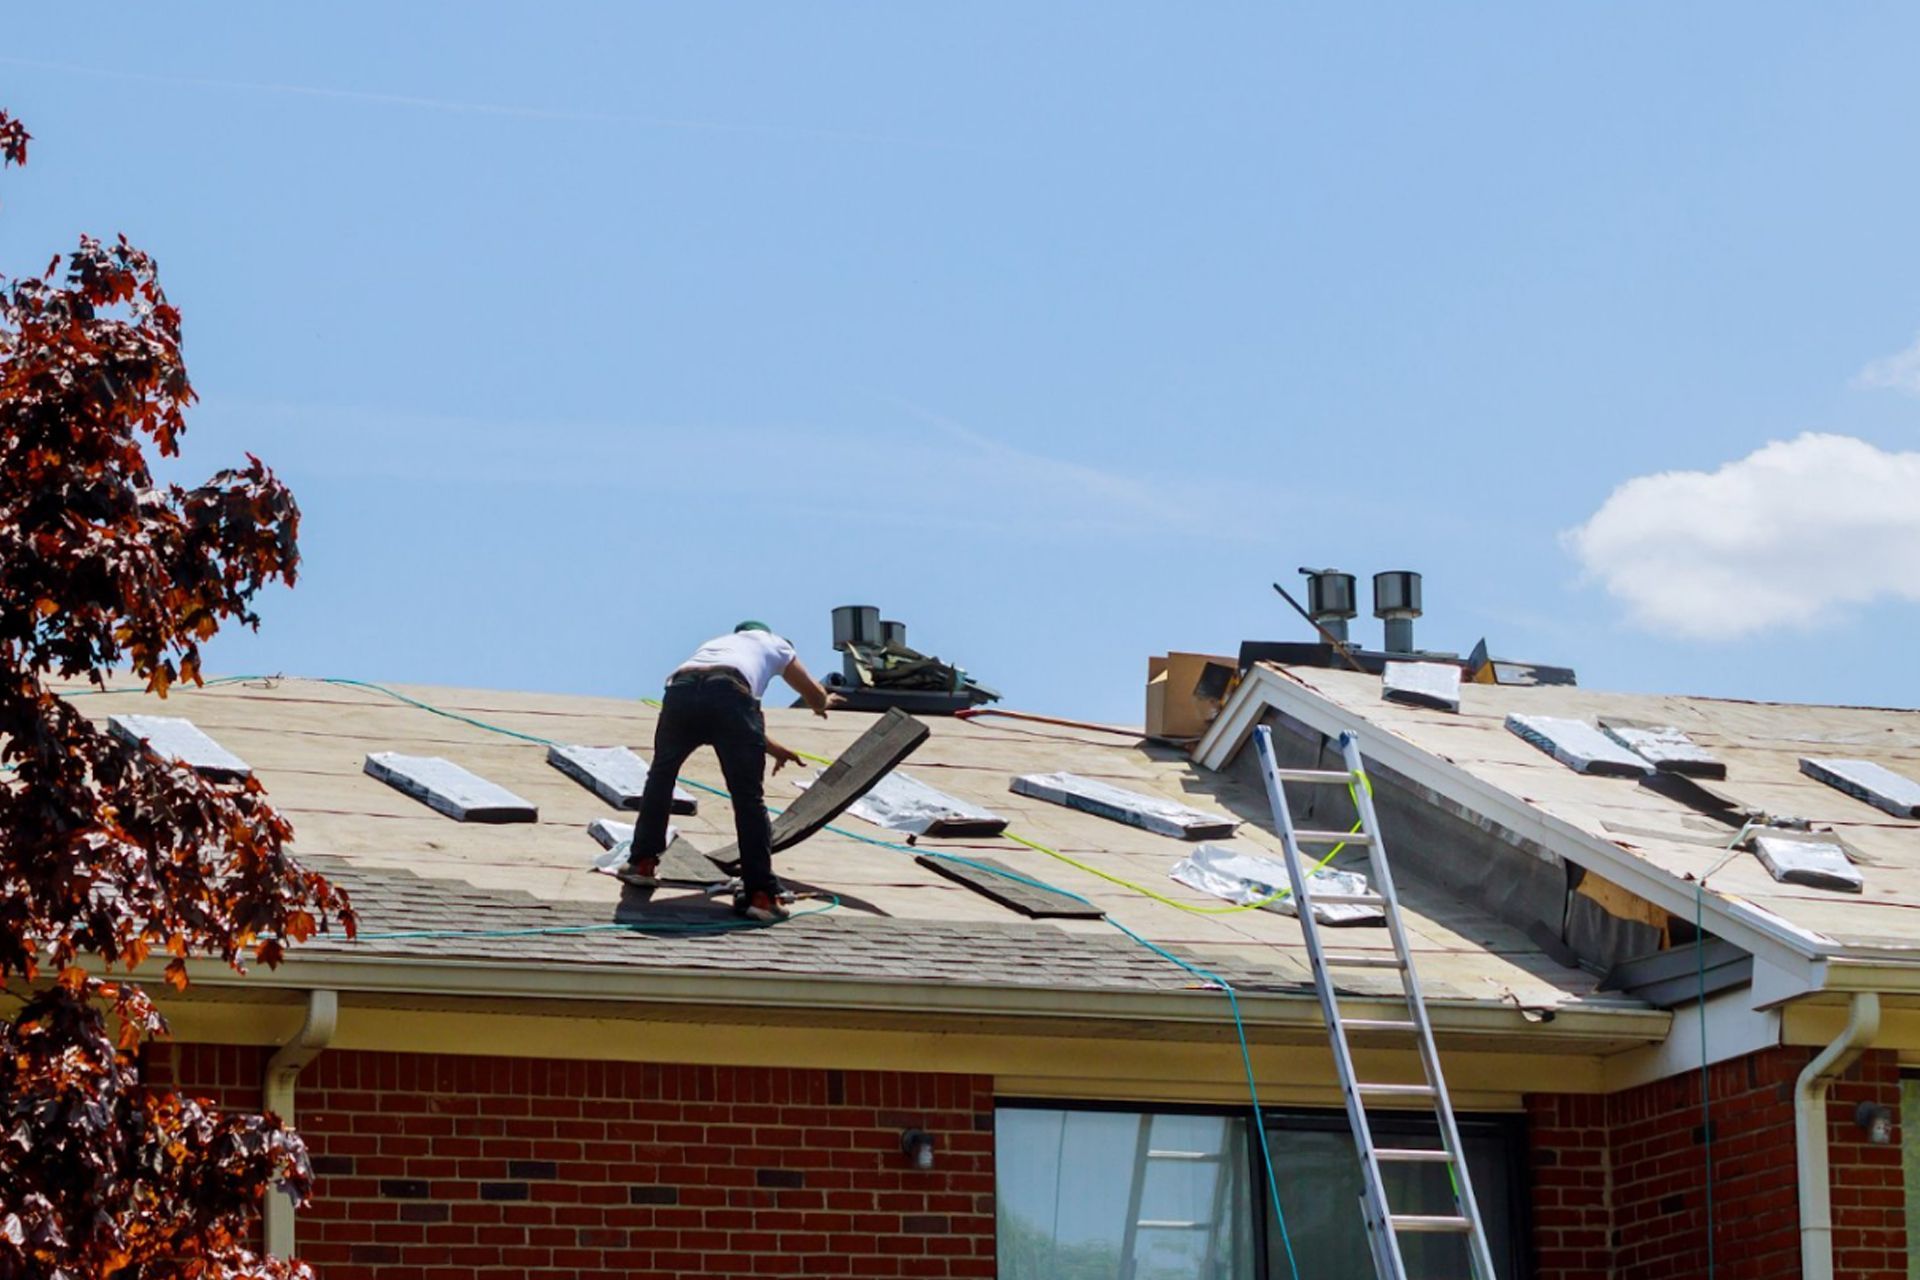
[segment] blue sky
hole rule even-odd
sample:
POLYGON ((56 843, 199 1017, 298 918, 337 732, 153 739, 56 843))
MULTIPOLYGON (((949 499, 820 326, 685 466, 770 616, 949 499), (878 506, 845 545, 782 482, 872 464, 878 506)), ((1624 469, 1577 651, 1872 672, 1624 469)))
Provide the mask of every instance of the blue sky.
POLYGON ((697 641, 746 615, 770 619, 824 669, 832 604, 869 602, 1025 708, 1138 722, 1146 655, 1306 634, 1266 585, 1306 563, 1425 571, 1424 644, 1574 665, 1589 686, 1912 706, 1920 696, 1910 637, 1920 610, 1920 262, 1916 11, 1890 6, 877 6, 407 5, 125 7, 83 29, 53 6, 11 12, 0 51, 0 100, 35 132, 30 166, 0 176, 0 271, 36 270, 80 232, 124 233, 159 257, 200 393, 184 473, 206 474, 252 449, 291 481, 306 513, 302 583, 267 599, 262 634, 217 641, 211 668, 642 695, 697 641))

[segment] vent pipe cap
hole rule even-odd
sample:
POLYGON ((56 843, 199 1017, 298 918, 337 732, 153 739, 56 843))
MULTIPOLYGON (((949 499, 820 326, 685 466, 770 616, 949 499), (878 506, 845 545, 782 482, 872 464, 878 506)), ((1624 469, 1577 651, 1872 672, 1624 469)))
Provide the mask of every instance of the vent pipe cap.
POLYGON ((845 605, 832 610, 833 648, 844 651, 850 646, 874 647, 881 643, 881 624, 878 607, 863 605, 845 605))
POLYGON ((1411 571, 1386 571, 1373 575, 1374 616, 1381 619, 1398 618, 1411 619, 1422 615, 1421 574, 1411 571))

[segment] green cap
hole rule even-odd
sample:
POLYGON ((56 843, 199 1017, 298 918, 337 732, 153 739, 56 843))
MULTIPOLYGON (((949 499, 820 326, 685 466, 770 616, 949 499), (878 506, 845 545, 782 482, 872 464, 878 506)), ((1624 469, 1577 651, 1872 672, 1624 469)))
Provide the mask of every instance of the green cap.
POLYGON ((756 620, 748 620, 738 623, 734 629, 735 633, 751 631, 771 632, 771 628, 766 623, 756 620))

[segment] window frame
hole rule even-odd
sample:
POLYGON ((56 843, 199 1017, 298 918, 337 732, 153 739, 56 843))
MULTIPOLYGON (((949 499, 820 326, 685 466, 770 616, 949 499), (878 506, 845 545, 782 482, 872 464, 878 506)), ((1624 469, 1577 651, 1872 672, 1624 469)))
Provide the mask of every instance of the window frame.
MULTIPOLYGON (((1291 1106, 1254 1107, 1198 1103, 1164 1103, 1136 1100, 995 1097, 993 1110, 1032 1110, 1160 1115, 1192 1115, 1235 1118, 1263 1127, 1269 1136, 1289 1130, 1352 1133, 1344 1110, 1291 1106)), ((1532 1200, 1529 1195, 1527 1118, 1521 1113, 1467 1112, 1454 1116, 1462 1137, 1497 1137, 1508 1165, 1506 1208, 1511 1226, 1509 1250, 1515 1266, 1514 1280, 1534 1280, 1532 1200)), ((1256 1280, 1277 1280, 1268 1267, 1268 1210, 1273 1203, 1259 1134, 1248 1133, 1246 1179, 1252 1203, 1250 1233, 1256 1280)), ((1369 1123, 1376 1137, 1415 1136, 1438 1139, 1438 1120, 1425 1113, 1381 1110, 1369 1113, 1369 1123)), ((999 1208, 997 1169, 1001 1154, 996 1143, 995 1215, 999 1208)))

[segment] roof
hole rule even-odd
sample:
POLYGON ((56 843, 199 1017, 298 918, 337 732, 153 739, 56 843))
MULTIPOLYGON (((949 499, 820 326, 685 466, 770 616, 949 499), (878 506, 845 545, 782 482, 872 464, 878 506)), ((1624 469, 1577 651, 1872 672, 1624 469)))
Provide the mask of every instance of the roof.
POLYGON ((1232 755, 1254 723, 1252 707, 1269 706, 1324 733, 1358 729, 1368 754, 1389 769, 1519 831, 1559 854, 1686 918, 1702 876, 1710 929, 1751 950, 1770 946, 1806 957, 1920 963, 1920 821, 1891 815, 1800 772, 1801 756, 1867 759, 1910 778, 1920 778, 1920 711, 1769 703, 1673 695, 1598 692, 1574 687, 1463 684, 1458 713, 1382 700, 1380 677, 1338 670, 1261 664, 1250 674, 1196 755, 1216 766, 1232 755), (1674 791, 1642 785, 1633 778, 1577 773, 1505 727, 1513 714, 1586 719, 1608 717, 1679 728, 1726 765, 1726 778, 1707 785, 1741 807, 1809 819, 1815 828, 1831 827, 1855 852, 1866 885, 1859 895, 1775 881, 1752 853, 1729 850, 1735 831, 1674 791))
MULTIPOLYGON (((594 926, 622 920, 618 883, 589 869, 599 848, 586 831, 595 818, 631 819, 546 763, 544 745, 425 710, 406 699, 537 739, 650 750, 656 710, 637 699, 343 684, 275 677, 178 690, 164 701, 132 689, 75 699, 94 718, 133 711, 186 717, 248 763, 296 830, 295 851, 338 877, 354 892, 363 940, 319 940, 299 949, 317 963, 325 955, 396 955, 497 963, 564 963, 633 971, 638 985, 648 968, 857 977, 934 984, 958 982, 1167 992, 1201 985, 1194 976, 1100 920, 1032 920, 914 862, 916 851, 988 857, 1089 899, 1144 940, 1249 989, 1311 994, 1298 923, 1272 910, 1191 915, 1007 838, 921 841, 917 850, 876 845, 896 838, 851 816, 775 859, 789 885, 838 895, 838 906, 764 931, 666 937, 603 930, 574 934, 381 938, 394 932, 594 926), (490 825, 457 822, 362 772, 365 755, 379 751, 442 756, 536 804, 537 822, 490 825)), ((1225 905, 1171 880, 1167 871, 1192 845, 1010 792, 1012 775, 1066 770, 1247 820, 1234 844, 1277 854, 1263 795, 1174 751, 1112 733, 940 718, 905 771, 1010 820, 1010 831, 1092 867, 1198 908, 1225 905)), ((1532 1008, 1566 1006, 1594 997, 1595 977, 1557 964, 1519 930, 1437 893, 1402 887, 1407 923, 1424 989, 1435 999, 1532 1008)), ((768 709, 769 731, 788 745, 823 756, 837 756, 873 721, 868 714, 768 709)), ((732 839, 727 802, 701 790, 698 815, 673 820, 694 844, 713 850, 732 839)), ((728 919, 723 905, 663 888, 648 911, 674 918, 728 919)), ((692 758, 682 777, 718 789, 718 763, 704 750, 692 758)), ((800 793, 791 769, 769 779, 768 803, 781 807, 800 793)), ((1346 931, 1342 949, 1387 948, 1384 930, 1346 931)), ((1593 1009, 1623 1009, 1619 997, 1596 997, 1593 1009)))

